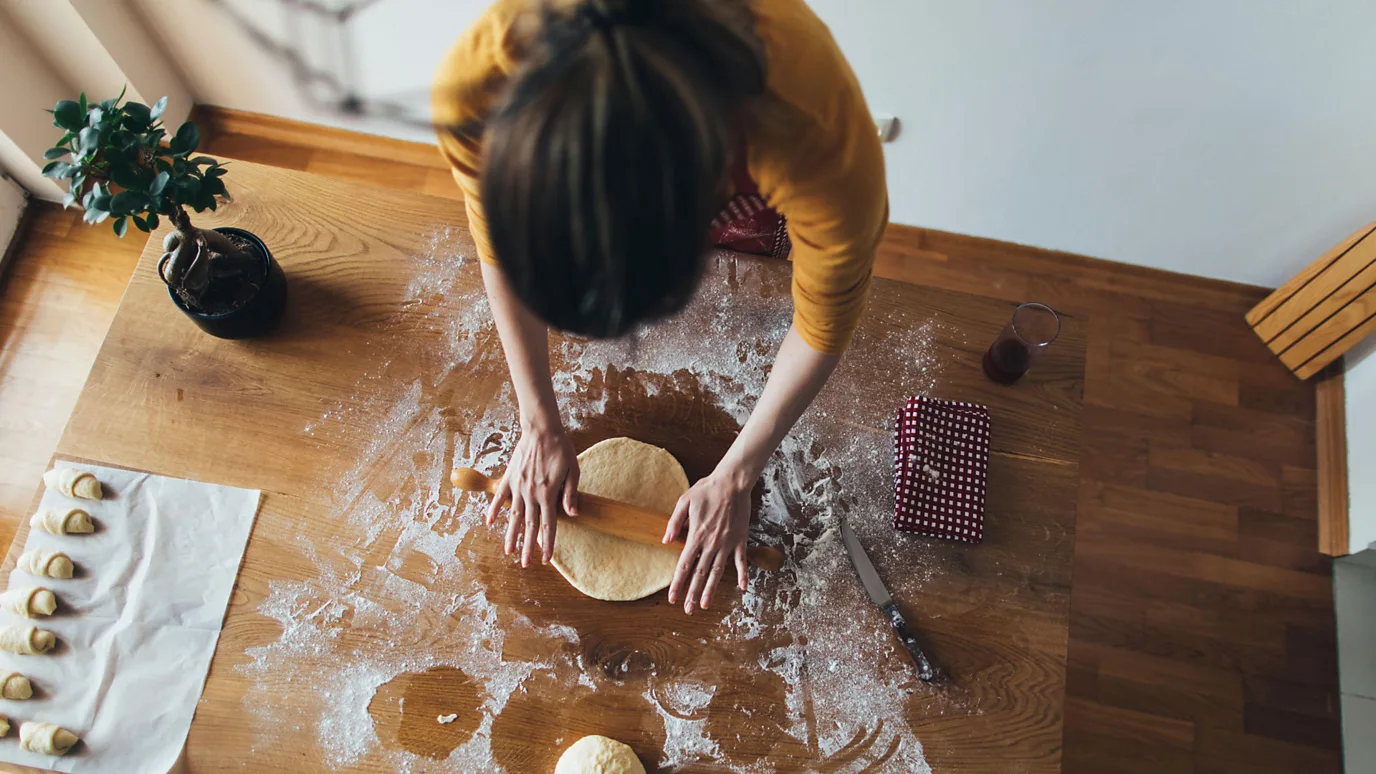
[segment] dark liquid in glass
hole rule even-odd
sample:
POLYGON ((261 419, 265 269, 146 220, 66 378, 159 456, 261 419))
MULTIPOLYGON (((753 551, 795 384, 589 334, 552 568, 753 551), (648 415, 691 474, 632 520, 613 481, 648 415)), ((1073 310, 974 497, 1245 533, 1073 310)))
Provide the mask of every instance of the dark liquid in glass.
POLYGON ((1016 339, 1002 339, 995 342, 985 354, 983 361, 983 367, 986 374, 990 379, 1003 384, 1010 384, 1018 380, 1030 368, 1030 351, 1026 344, 1016 339))

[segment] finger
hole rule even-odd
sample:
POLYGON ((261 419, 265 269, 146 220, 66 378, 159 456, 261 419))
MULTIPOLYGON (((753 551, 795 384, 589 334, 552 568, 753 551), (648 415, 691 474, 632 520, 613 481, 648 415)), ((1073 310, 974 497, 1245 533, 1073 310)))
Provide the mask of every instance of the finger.
POLYGON ((685 494, 676 503, 674 511, 666 527, 662 543, 670 543, 681 533, 689 517, 690 501, 685 494))
POLYGON ((690 533, 687 543, 681 552, 670 587, 668 599, 671 604, 677 604, 679 600, 684 598, 685 585, 689 582, 691 572, 696 562, 698 547, 696 536, 690 533))
POLYGON ((738 586, 741 591, 746 591, 748 582, 748 572, 747 551, 746 546, 743 544, 737 547, 734 557, 738 576, 738 586))
POLYGON ((580 471, 575 467, 569 471, 564 482, 563 499, 563 510, 570 516, 577 516, 578 504, 578 486, 580 478, 580 471))
POLYGON ((690 586, 685 599, 684 608, 686 613, 691 615, 700 597, 713 562, 718 551, 713 547, 706 547, 702 552, 697 561, 693 571, 690 586))
POLYGON ((504 475, 494 496, 486 511, 485 518, 485 524, 490 527, 494 524, 498 513, 501 507, 511 496, 511 490, 506 476, 504 475))
POLYGON ((509 511, 508 522, 504 544, 504 554, 509 555, 515 551, 518 533, 524 522, 525 510, 525 502, 518 491, 513 491, 511 495, 512 500, 509 511))
POLYGON ((704 610, 708 609, 715 590, 718 586, 725 569, 729 561, 727 551, 718 551, 715 556, 706 580, 706 584, 702 591, 700 607, 704 610))
POLYGON ((559 509, 556 503, 557 499, 557 489, 551 487, 542 492, 540 529, 541 535, 541 564, 548 564, 552 556, 557 526, 557 516, 559 509))
POLYGON ((531 497, 528 504, 525 525, 524 542, 521 561, 522 567, 528 567, 535 548, 536 536, 539 526, 539 515, 540 507, 538 501, 531 497))

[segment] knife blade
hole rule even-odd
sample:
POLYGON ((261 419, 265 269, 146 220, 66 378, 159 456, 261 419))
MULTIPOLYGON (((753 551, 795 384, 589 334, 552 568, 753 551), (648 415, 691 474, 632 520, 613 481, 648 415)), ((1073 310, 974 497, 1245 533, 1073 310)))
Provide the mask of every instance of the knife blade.
POLYGON ((886 615, 895 634, 912 658, 917 669, 919 679, 924 682, 931 682, 937 678, 938 672, 924 652, 872 562, 846 519, 842 517, 840 521, 842 540, 852 564, 855 569, 868 596, 886 615))

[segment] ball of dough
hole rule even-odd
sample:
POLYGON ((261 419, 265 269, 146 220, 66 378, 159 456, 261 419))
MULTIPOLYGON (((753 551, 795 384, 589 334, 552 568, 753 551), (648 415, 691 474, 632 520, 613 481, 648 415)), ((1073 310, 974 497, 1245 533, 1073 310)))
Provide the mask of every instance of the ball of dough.
POLYGON ((53 489, 66 496, 95 500, 102 500, 103 494, 101 485, 94 475, 88 472, 74 468, 66 467, 64 468, 55 468, 46 472, 43 477, 44 483, 48 488, 53 489))
POLYGON ((44 509, 35 514, 31 519, 31 526, 54 535, 75 534, 86 534, 94 531, 93 525, 87 512, 80 508, 70 508, 63 510, 55 510, 44 509))
POLYGON ((31 618, 40 615, 51 615, 56 609, 56 598, 52 591, 41 587, 32 587, 20 589, 12 589, 0 594, 0 608, 27 618, 31 618))
POLYGON ((50 755, 63 755, 80 740, 76 735, 54 724, 46 722, 26 722, 21 724, 19 729, 20 745, 22 749, 32 752, 50 755))
POLYGON ((645 774, 646 771, 632 748, 622 742, 598 735, 590 735, 582 738, 569 747, 561 756, 556 765, 555 774, 645 774))
POLYGON ((34 626, 10 625, 0 629, 0 650, 23 655, 35 655, 47 652, 55 646, 56 640, 55 635, 49 631, 38 629, 34 626))
MULTIPOLYGON (((666 588, 672 580, 679 556, 678 550, 636 542, 607 534, 582 525, 575 519, 560 519, 557 527, 553 560, 554 567, 579 591, 598 600, 625 601, 643 598, 666 588)), ((671 513, 678 499, 688 488, 688 480, 681 466, 667 450, 625 437, 603 440, 578 455, 580 470, 580 491, 635 505, 665 514, 671 513)))
POLYGON ((25 700, 31 698, 33 694, 31 682, 23 675, 16 672, 0 673, 0 697, 12 700, 25 700))
POLYGON ((69 557, 61 552, 52 552, 39 549, 33 549, 22 554, 17 562, 17 569, 34 575, 65 579, 73 577, 74 566, 69 557))
POLYGON ((7 736, 10 729, 10 723, 7 715, 0 714, 0 737, 7 736))

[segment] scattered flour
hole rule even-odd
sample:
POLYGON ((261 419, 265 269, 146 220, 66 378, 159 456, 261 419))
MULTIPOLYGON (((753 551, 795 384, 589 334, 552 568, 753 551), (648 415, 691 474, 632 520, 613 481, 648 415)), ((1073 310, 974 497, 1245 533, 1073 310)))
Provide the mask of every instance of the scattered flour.
MULTIPOLYGON (((533 675, 592 692, 605 677, 581 653, 579 632, 568 625, 540 626, 509 606, 500 618, 478 573, 464 571, 474 555, 483 502, 451 493, 447 473, 456 464, 492 470, 503 466, 517 438, 515 400, 508 384, 489 400, 454 401, 454 377, 505 368, 480 287, 459 277, 478 272, 472 261, 446 252, 450 234, 440 232, 426 255, 415 257, 399 314, 378 327, 389 358, 359 377, 355 394, 327 406, 303 432, 358 463, 344 481, 321 481, 336 492, 331 512, 303 514, 301 522, 259 525, 273 539, 300 550, 296 579, 273 580, 258 612, 282 627, 277 640, 250 649, 240 672, 256 684, 245 701, 264 750, 286 734, 314 736, 332 767, 367 765, 397 771, 494 771, 491 738, 494 721, 533 675), (457 667, 482 688, 481 721, 469 739, 439 763, 380 744, 369 709, 377 689, 399 675, 438 666, 457 667), (511 635, 540 642, 542 658, 515 658, 504 645, 511 635), (318 541, 304 526, 307 519, 332 523, 332 539, 318 541), (355 441, 358 425, 372 429, 362 449, 355 441), (316 696, 318 703, 287 701, 302 692, 316 696), (491 406, 475 416, 459 404, 491 406)), ((940 322, 902 319, 889 328, 917 331, 905 338, 858 336, 830 385, 771 459, 752 539, 781 547, 788 559, 779 573, 752 572, 751 587, 704 647, 766 646, 758 661, 733 667, 781 684, 785 733, 814 757, 842 756, 827 771, 929 772, 919 740, 905 717, 914 691, 929 691, 900 658, 886 623, 851 579, 853 572, 834 530, 837 513, 846 513, 880 568, 906 568, 888 579, 895 596, 918 593, 927 577, 927 543, 891 530, 892 395, 925 392, 939 382, 941 366, 927 346, 940 322), (880 356, 893 363, 887 390, 859 384, 853 363, 880 356), (856 422, 889 416, 890 426, 874 432, 856 422)), ((553 378, 567 425, 574 430, 606 412, 609 389, 593 389, 613 371, 637 380, 642 391, 654 395, 667 380, 696 383, 705 399, 740 424, 749 416, 792 316, 786 277, 718 255, 685 316, 618 341, 555 340, 560 367, 553 378), (768 298, 768 304, 741 304, 737 294, 768 298)), ((710 728, 716 688, 700 680, 654 675, 640 696, 664 724, 663 768, 704 760, 733 771, 774 772, 766 756, 738 761, 710 728)))

